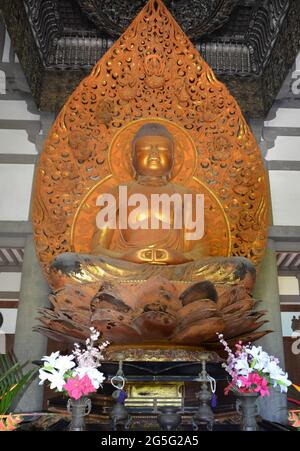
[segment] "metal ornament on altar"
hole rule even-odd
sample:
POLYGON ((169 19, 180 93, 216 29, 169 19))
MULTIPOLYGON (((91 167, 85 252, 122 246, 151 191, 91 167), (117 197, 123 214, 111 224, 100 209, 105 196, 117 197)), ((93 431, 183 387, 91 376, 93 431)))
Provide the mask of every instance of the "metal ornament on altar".
POLYGON ((216 389, 216 380, 207 373, 206 366, 209 360, 210 356, 209 354, 204 352, 201 357, 201 371, 195 381, 200 382, 201 387, 199 393, 196 394, 197 398, 200 402, 199 408, 194 415, 192 421, 192 425, 194 430, 198 430, 200 424, 205 424, 208 430, 212 431, 214 424, 214 415, 210 403, 212 399, 215 395, 216 389))

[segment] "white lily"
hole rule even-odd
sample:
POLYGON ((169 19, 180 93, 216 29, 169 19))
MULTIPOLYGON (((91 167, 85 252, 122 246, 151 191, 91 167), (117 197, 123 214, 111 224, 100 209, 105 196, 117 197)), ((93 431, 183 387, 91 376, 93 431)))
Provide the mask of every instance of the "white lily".
POLYGON ((288 388, 292 383, 288 378, 287 372, 285 375, 282 375, 276 379, 272 379, 273 388, 279 386, 282 394, 283 391, 284 392, 286 393, 288 390, 288 388))
POLYGON ((50 388, 52 389, 56 389, 61 392, 65 383, 64 377, 64 373, 54 370, 54 369, 50 372, 40 369, 39 372, 39 376, 40 380, 39 385, 42 385, 46 380, 50 382, 51 383, 50 388))
POLYGON ((39 372, 39 376, 40 382, 39 380, 39 385, 43 385, 46 380, 48 380, 49 373, 50 374, 52 373, 47 372, 43 369, 40 369, 39 372))
POLYGON ((49 374, 48 379, 51 384, 50 385, 50 389, 57 389, 60 393, 63 389, 63 385, 67 382, 64 379, 64 374, 60 372, 54 372, 51 374, 49 374))
POLYGON ((264 351, 263 351, 261 346, 252 346, 250 347, 245 347, 245 352, 252 357, 253 361, 251 367, 256 370, 261 371, 269 364, 270 360, 270 358, 268 354, 264 351))
POLYGON ((238 360, 237 360, 235 364, 235 368, 237 371, 239 375, 246 376, 249 374, 250 370, 249 364, 248 363, 247 358, 242 358, 238 360))
POLYGON ((73 368, 76 365, 74 361, 74 356, 72 355, 63 355, 58 357, 54 364, 54 368, 58 369, 60 372, 64 373, 69 370, 73 368))
POLYGON ((283 371, 278 365, 276 362, 272 361, 269 364, 268 368, 263 372, 268 372, 271 379, 272 379, 273 385, 275 388, 278 384, 280 386, 281 392, 287 392, 287 387, 291 385, 292 383, 288 378, 288 374, 283 371))
POLYGON ((262 347, 260 346, 253 346, 249 347, 246 347, 245 349, 246 353, 251 355, 254 358, 258 358, 262 352, 262 347))
POLYGON ((61 351, 56 351, 58 352, 52 352, 50 356, 45 356, 40 359, 45 362, 46 362, 46 364, 52 367, 55 367, 56 360, 59 358, 60 352, 61 351))
POLYGON ((277 379, 284 374, 283 370, 279 367, 277 363, 273 361, 270 361, 268 366, 262 371, 269 374, 271 379, 277 379))
POLYGON ((262 351, 258 356, 255 363, 254 368, 258 370, 258 371, 262 371, 269 366, 270 362, 270 358, 268 354, 266 352, 262 351))

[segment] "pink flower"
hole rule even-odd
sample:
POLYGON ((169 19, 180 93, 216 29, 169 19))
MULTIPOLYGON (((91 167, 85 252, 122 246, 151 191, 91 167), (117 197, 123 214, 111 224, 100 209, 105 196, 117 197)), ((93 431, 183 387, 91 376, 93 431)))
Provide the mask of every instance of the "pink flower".
POLYGON ((90 378, 86 373, 81 380, 81 385, 82 391, 84 395, 88 395, 89 393, 96 392, 96 390, 90 378))
POLYGON ((255 391, 258 391, 263 398, 266 395, 270 396, 270 393, 268 387, 268 381, 264 378, 262 376, 260 384, 255 391))
POLYGON ((242 383, 242 386, 240 387, 240 391, 245 392, 258 392, 263 398, 267 393, 267 395, 271 395, 268 389, 268 381, 257 373, 249 373, 247 377, 241 376, 240 376, 238 380, 242 383))
POLYGON ((235 386, 233 383, 230 383, 226 388, 225 386, 224 393, 226 396, 227 396, 231 390, 232 390, 236 387, 235 386))
POLYGON ((82 377, 83 378, 79 378, 79 376, 76 376, 68 379, 66 384, 62 387, 66 390, 70 397, 74 398, 76 400, 80 398, 80 397, 84 395, 88 395, 89 393, 96 392, 96 390, 87 374, 82 377))

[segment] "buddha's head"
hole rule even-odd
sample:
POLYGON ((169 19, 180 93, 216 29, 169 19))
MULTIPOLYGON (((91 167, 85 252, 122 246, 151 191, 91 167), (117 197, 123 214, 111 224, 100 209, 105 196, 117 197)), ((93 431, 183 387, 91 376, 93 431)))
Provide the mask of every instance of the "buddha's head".
POLYGON ((170 176, 173 165, 174 155, 173 151, 174 145, 172 137, 168 130, 163 125, 156 123, 147 123, 140 128, 133 139, 132 146, 132 164, 136 174, 136 176, 161 177, 169 178, 170 176))

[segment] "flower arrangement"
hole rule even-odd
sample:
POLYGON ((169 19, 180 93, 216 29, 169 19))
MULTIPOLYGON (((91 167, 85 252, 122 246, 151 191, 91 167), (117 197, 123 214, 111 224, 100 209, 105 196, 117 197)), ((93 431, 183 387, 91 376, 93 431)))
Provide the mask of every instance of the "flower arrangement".
POLYGON ((279 361, 275 356, 270 356, 263 350, 261 346, 255 346, 250 344, 244 345, 239 341, 235 346, 235 352, 232 351, 224 339, 222 334, 218 334, 219 339, 228 354, 227 362, 222 365, 233 379, 225 389, 226 396, 231 391, 238 393, 253 393, 257 392, 262 397, 270 394, 269 388, 279 386, 282 392, 287 392, 287 388, 292 384, 288 378, 288 374, 283 371, 279 365, 279 361))
POLYGON ((43 367, 39 370, 39 385, 44 384, 46 380, 50 385, 50 389, 67 394, 72 398, 77 400, 82 396, 86 396, 96 391, 102 384, 105 379, 104 375, 98 369, 103 359, 103 350, 108 346, 109 342, 103 342, 100 346, 95 346, 100 334, 95 328, 90 328, 91 332, 90 336, 86 341, 86 347, 82 348, 75 342, 71 355, 61 355, 59 351, 53 353, 49 356, 45 356, 41 359, 44 363, 43 367))
POLYGON ((10 414, 8 415, 1 415, 0 418, 0 431, 13 431, 13 430, 17 429, 18 426, 23 420, 22 416, 10 414))
POLYGON ((300 431, 300 410, 289 410, 289 423, 295 428, 299 431, 300 431))

